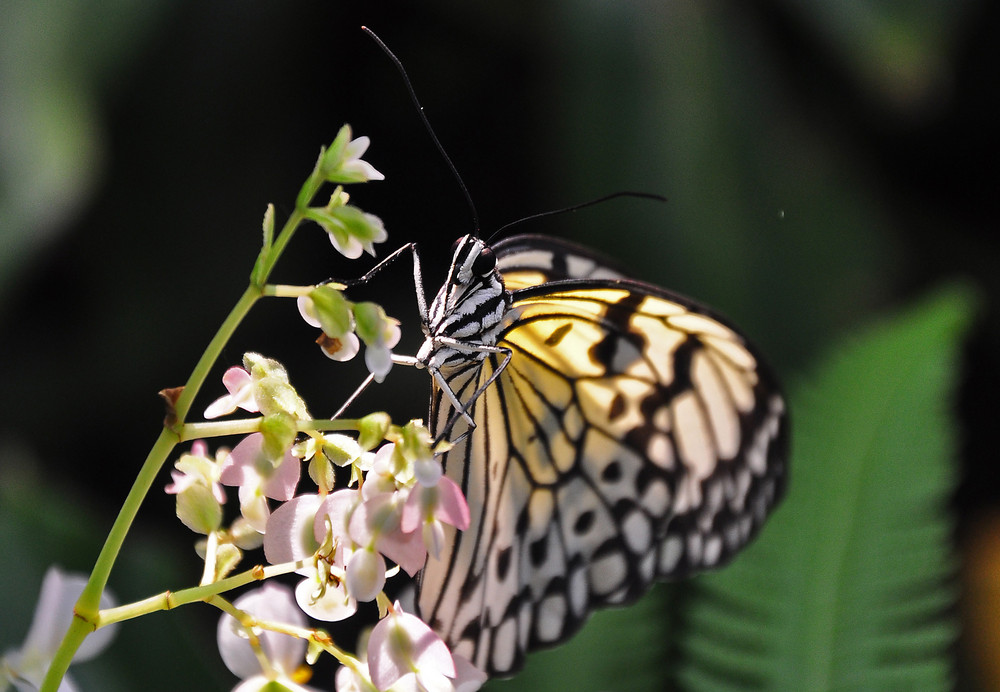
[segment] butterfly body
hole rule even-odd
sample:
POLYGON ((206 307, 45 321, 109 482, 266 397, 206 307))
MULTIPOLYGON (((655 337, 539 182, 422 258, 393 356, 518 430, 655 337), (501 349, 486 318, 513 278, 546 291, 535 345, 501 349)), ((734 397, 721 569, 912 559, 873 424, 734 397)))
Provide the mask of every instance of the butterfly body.
POLYGON ((454 256, 447 279, 428 308, 424 329, 426 340, 415 359, 433 372, 451 366, 466 364, 470 360, 481 361, 489 351, 475 348, 479 346, 493 347, 511 307, 511 297, 496 266, 496 259, 489 247, 473 236, 466 236, 455 242, 454 256))
POLYGON ((723 564, 751 539, 783 492, 786 477, 787 425, 784 402, 776 381, 751 345, 731 326, 699 304, 649 284, 628 280, 620 269, 581 247, 540 236, 517 236, 489 246, 468 235, 457 242, 448 278, 427 310, 424 344, 415 358, 433 374, 430 420, 433 433, 458 442, 443 457, 446 474, 464 490, 472 513, 469 529, 447 533, 444 554, 428 560, 418 582, 417 612, 458 652, 492 675, 513 674, 529 650, 562 642, 576 631, 593 609, 633 601, 657 579, 674 578, 723 564))

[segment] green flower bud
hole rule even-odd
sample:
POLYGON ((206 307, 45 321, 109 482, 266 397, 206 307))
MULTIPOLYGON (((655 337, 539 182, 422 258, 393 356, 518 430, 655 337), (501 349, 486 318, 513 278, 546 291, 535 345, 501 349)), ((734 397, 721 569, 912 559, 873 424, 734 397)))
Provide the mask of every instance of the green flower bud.
POLYGON ((193 531, 203 535, 208 535, 220 527, 222 519, 222 507, 214 496, 211 488, 197 483, 189 486, 177 495, 176 510, 177 516, 183 524, 193 531))
POLYGON ((296 422, 293 417, 283 412, 278 412, 264 417, 260 425, 260 432, 264 435, 263 450, 265 457, 275 463, 279 462, 291 447, 297 434, 296 422))
POLYGON ((385 438, 391 424, 391 418, 387 413, 381 412, 376 412, 366 416, 359 421, 359 436, 358 443, 362 450, 368 451, 379 445, 385 438))
POLYGON ((312 300, 314 316, 320 323, 323 332, 332 338, 339 339, 351 330, 353 321, 350 302, 344 298, 343 293, 329 285, 320 285, 311 291, 308 297, 312 300))

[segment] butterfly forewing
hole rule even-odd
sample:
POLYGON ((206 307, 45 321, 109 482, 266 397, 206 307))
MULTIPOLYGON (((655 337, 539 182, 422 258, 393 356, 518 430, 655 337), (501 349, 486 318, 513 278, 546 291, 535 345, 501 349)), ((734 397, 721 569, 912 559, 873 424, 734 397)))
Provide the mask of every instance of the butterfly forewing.
MULTIPOLYGON (((514 291, 510 318, 496 345, 511 352, 497 380, 467 407, 475 428, 459 419, 449 437, 460 441, 444 458, 446 472, 465 491, 473 518, 468 531, 448 533, 445 554, 426 563, 418 589, 419 612, 454 649, 491 674, 509 674, 521 667, 525 651, 563 641, 578 629, 593 608, 634 600, 656 579, 674 577, 723 564, 753 536, 784 489, 787 436, 784 405, 773 377, 743 338, 720 319, 694 303, 649 285, 625 280, 593 254, 570 244, 531 237, 505 240, 494 247, 504 279, 522 288, 514 291)), ((466 402, 506 359, 500 352, 441 372, 459 402, 466 402)), ((430 423, 438 431, 454 416, 449 401, 435 385, 430 423)))
POLYGON ((563 240, 537 235, 518 235, 500 240, 493 247, 506 288, 511 291, 560 280, 575 279, 593 279, 606 280, 623 279, 628 276, 616 263, 588 249, 563 240))

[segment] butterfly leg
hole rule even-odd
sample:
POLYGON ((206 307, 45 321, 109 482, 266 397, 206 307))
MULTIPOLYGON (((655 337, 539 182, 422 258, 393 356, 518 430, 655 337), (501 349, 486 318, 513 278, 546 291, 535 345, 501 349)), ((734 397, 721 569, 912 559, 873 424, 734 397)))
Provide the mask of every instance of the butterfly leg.
POLYGON ((461 402, 445 377, 436 368, 431 374, 453 406, 454 412, 438 437, 437 441, 447 438, 454 426, 460 418, 464 418, 469 424, 469 431, 463 434, 463 438, 477 426, 468 410, 478 399, 495 381, 507 366, 512 356, 511 350, 505 347, 476 344, 470 344, 448 338, 441 338, 439 342, 456 350, 468 353, 491 354, 502 356, 500 361, 486 381, 475 390, 465 403, 461 402))
POLYGON ((385 269, 408 251, 412 253, 413 263, 413 275, 417 302, 422 323, 426 325, 428 312, 426 297, 424 292, 419 251, 416 243, 407 243, 396 250, 359 278, 348 280, 328 279, 327 283, 334 281, 342 284, 348 288, 366 284, 375 276, 385 269))
POLYGON ((332 420, 338 419, 346 410, 368 387, 374 380, 374 374, 369 374, 365 379, 330 418, 332 420))
MULTIPOLYGON (((328 279, 326 283, 335 282, 343 284, 347 288, 367 284, 371 279, 394 262, 408 250, 412 253, 413 263, 413 274, 416 296, 420 317, 423 325, 427 325, 427 307, 426 298, 423 288, 421 265, 417 243, 407 243, 396 250, 376 265, 362 276, 355 279, 347 280, 328 279)), ((348 398, 330 419, 338 419, 344 412, 370 385, 374 379, 374 375, 369 375, 348 398)), ((410 366, 419 365, 414 358, 394 355, 393 362, 410 366)))

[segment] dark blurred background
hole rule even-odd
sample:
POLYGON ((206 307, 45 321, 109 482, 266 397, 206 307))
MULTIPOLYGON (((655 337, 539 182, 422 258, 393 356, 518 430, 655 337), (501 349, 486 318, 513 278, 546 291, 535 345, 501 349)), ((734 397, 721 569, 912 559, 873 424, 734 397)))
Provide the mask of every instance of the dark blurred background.
MULTIPOLYGON (((431 143, 392 65, 358 27, 370 25, 402 59, 431 121, 474 198, 485 235, 506 222, 625 189, 663 193, 668 203, 624 199, 525 225, 519 230, 564 236, 613 255, 639 277, 699 298, 742 325, 787 380, 800 375, 831 340, 954 278, 965 279, 979 290, 983 306, 966 362, 966 383, 955 406, 963 439, 958 546, 977 546, 968 563, 996 566, 993 513, 999 500, 994 439, 1000 346, 996 307, 1000 295, 998 50, 1000 6, 987 0, 942 0, 808 3, 798 0, 688 2, 413 2, 85 0, 81 2, 11 0, 0 19, 0 567, 0 649, 17 644, 26 630, 42 573, 50 562, 86 572, 159 427, 164 412, 155 392, 181 383, 242 290, 259 247, 260 219, 269 201, 283 219, 319 151, 346 121, 374 142, 366 156, 387 180, 350 189, 356 204, 382 218, 391 236, 380 255, 409 240, 421 242, 429 291, 442 279, 452 240, 472 230, 471 214, 451 174, 431 143)), ((93 664, 102 689, 227 689, 234 681, 216 661, 210 608, 192 608, 126 625, 113 661, 93 664)), ((282 359, 316 415, 331 414, 364 373, 325 361, 290 302, 274 300, 255 309, 225 354, 219 373, 250 348, 282 359)), ((196 582, 201 571, 187 531, 174 519, 164 470, 111 581, 123 601, 196 582)), ((318 228, 302 228, 274 279, 299 284, 360 275, 368 265, 339 260, 318 228)), ((403 322, 405 354, 420 341, 408 261, 356 295, 379 300, 403 322)), ((361 401, 366 410, 384 407, 400 418, 425 416, 425 373, 393 372, 397 387, 376 388, 361 401)), ((972 689, 987 689, 997 679, 967 663, 972 689)), ((213 377, 201 404, 222 392, 213 377)))

